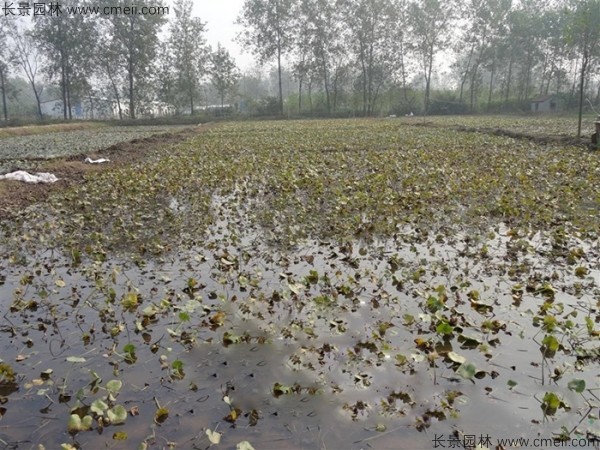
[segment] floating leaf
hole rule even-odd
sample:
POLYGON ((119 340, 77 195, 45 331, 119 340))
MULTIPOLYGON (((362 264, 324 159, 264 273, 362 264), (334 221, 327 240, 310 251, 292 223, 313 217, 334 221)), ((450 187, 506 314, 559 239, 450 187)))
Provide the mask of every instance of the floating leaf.
POLYGON ((209 440, 211 443, 216 445, 220 443, 221 439, 221 433, 207 429, 206 431, 206 435, 207 435, 209 440))
POLYGON ((100 416, 104 415, 105 411, 107 411, 109 407, 104 401, 100 399, 96 399, 90 406, 90 410, 100 416))
POLYGON ((555 393, 551 392, 547 392, 543 398, 542 408, 545 414, 550 415, 554 415, 556 411, 561 405, 561 401, 559 397, 555 393))
POLYGON ((118 393, 122 387, 122 381, 120 380, 115 379, 108 381, 106 384, 106 388, 109 393, 113 394, 113 395, 118 393))
POLYGON ((568 384, 568 388, 573 391, 578 393, 582 393, 585 389, 586 385, 585 380, 581 379, 573 379, 575 380, 571 380, 568 384))
POLYGON ((463 363, 457 368, 456 373, 460 376, 466 379, 472 380, 475 375, 477 371, 477 370, 474 364, 470 363, 463 363))
POLYGON ((125 408, 121 405, 116 405, 107 411, 107 416, 111 423, 115 425, 124 423, 127 417, 127 412, 125 408))
POLYGON ((462 364, 466 362, 466 358, 452 351, 447 353, 447 357, 452 361, 459 364, 462 364))
POLYGON ((159 424, 162 424, 167 419, 169 414, 169 410, 167 408, 161 407, 155 412, 154 421, 159 424))
POLYGON ((80 431, 85 431, 91 429, 93 421, 92 417, 88 415, 84 416, 83 419, 78 416, 80 415, 75 414, 71 414, 68 423, 67 428, 70 433, 76 433, 80 431))
POLYGON ((255 450, 253 446, 247 441, 242 441, 236 445, 236 450, 255 450))
POLYGON ((119 431, 113 434, 113 440, 122 441, 127 440, 128 438, 127 432, 119 431))
POLYGON ((65 359, 69 362, 76 363, 82 363, 86 362, 86 359, 82 357, 70 356, 65 359))
POLYGON ((123 298, 121 302, 121 304, 126 311, 134 312, 137 307, 138 307, 139 303, 139 297, 137 293, 133 292, 128 292, 123 298))

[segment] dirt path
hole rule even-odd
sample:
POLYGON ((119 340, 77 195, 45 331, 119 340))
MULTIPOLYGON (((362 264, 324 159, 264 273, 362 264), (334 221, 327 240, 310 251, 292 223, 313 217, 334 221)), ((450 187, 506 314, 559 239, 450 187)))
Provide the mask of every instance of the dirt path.
POLYGON ((159 147, 175 144, 188 140, 212 127, 213 124, 187 128, 177 133, 162 134, 120 143, 96 152, 47 160, 36 172, 51 172, 60 179, 54 184, 29 184, 17 181, 0 180, 0 220, 9 219, 18 211, 31 204, 45 200, 51 193, 85 181, 85 176, 90 173, 108 170, 137 162, 144 159, 151 151, 159 147), (88 164, 83 162, 87 156, 94 158, 109 158, 111 163, 101 164, 88 164))

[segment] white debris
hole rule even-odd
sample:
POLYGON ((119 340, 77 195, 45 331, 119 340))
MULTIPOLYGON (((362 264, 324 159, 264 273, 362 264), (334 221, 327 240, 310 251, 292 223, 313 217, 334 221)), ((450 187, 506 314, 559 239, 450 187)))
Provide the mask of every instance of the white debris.
POLYGON ((53 183, 59 180, 54 174, 48 173, 39 173, 31 174, 25 171, 21 170, 2 175, 0 175, 0 180, 5 180, 22 181, 26 183, 31 183, 35 184, 40 183, 53 183))
POLYGON ((101 158, 94 160, 89 157, 88 156, 85 160, 86 163, 95 164, 110 162, 110 160, 106 158, 101 158))

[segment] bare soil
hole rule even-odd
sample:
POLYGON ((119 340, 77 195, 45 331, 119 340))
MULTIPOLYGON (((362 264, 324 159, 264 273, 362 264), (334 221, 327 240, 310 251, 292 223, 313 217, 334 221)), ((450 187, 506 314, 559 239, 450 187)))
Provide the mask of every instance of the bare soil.
POLYGON ((0 180, 0 220, 8 219, 18 211, 34 203, 43 201, 52 193, 69 187, 75 184, 84 183, 88 174, 112 169, 137 162, 144 159, 150 152, 160 147, 179 143, 188 140, 208 129, 213 125, 204 125, 185 129, 176 133, 162 134, 120 143, 95 152, 48 160, 36 172, 51 172, 60 179, 56 183, 48 184, 29 184, 17 181, 0 180), (102 158, 110 158, 110 163, 98 164, 89 164, 83 162, 86 156, 93 159, 102 158))

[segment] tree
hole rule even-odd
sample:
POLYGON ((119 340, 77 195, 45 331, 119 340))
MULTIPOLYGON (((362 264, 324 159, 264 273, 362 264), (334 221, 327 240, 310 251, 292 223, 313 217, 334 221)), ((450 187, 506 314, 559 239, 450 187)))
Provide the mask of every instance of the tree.
POLYGON ((337 6, 334 0, 300 0, 297 15, 302 24, 296 28, 299 32, 296 40, 299 52, 303 59, 295 70, 306 75, 311 68, 320 78, 325 93, 327 112, 331 114, 333 100, 336 72, 345 53, 342 30, 343 30, 342 9, 337 6))
POLYGON ((581 128, 584 98, 585 81, 589 71, 592 61, 599 56, 600 50, 600 0, 579 0, 574 2, 569 14, 568 24, 565 37, 567 42, 578 52, 581 61, 579 71, 579 92, 578 115, 578 126, 577 137, 581 137, 581 128))
POLYGON ((119 68, 125 66, 125 58, 119 51, 119 44, 114 40, 110 39, 105 32, 101 32, 96 54, 96 62, 95 71, 102 79, 106 81, 108 86, 107 90, 111 93, 116 103, 120 121, 123 120, 123 111, 121 99, 121 88, 124 84, 124 79, 122 73, 120 73, 119 68))
POLYGON ((291 50, 293 42, 293 30, 287 25, 292 22, 295 9, 295 0, 245 0, 242 12, 237 22, 246 28, 237 38, 244 45, 251 48, 262 64, 275 57, 277 62, 279 99, 279 113, 283 115, 282 63, 282 57, 291 50))
POLYGON ((489 61, 490 75, 490 85, 492 85, 495 69, 496 52, 498 45, 498 40, 505 32, 506 17, 511 7, 511 0, 503 0, 492 2, 480 0, 468 0, 465 4, 460 18, 466 21, 465 32, 462 39, 458 40, 456 47, 467 50, 458 61, 461 69, 459 101, 463 103, 464 88, 467 81, 469 81, 470 104, 470 112, 474 111, 478 87, 480 83, 480 67, 489 61))
POLYGON ((445 48, 448 43, 448 30, 456 5, 454 1, 434 0, 414 0, 409 6, 409 14, 411 22, 411 33, 414 41, 413 44, 414 50, 420 61, 422 68, 425 81, 424 109, 426 114, 428 113, 430 104, 430 96, 432 73, 434 60, 437 52, 445 48))
MULTIPOLYGON (((129 115, 131 119, 135 119, 136 104, 139 93, 137 87, 147 81, 151 74, 158 44, 160 28, 165 21, 164 17, 158 14, 113 14, 106 17, 110 24, 109 30, 111 45, 115 45, 118 52, 123 55, 124 71, 127 75, 127 89, 129 100, 129 115)), ((136 4, 139 10, 143 6, 162 7, 162 2, 154 1, 150 4, 149 0, 139 0, 136 4)), ((111 0, 110 5, 116 7, 124 7, 131 6, 127 0, 111 0)))
POLYGON ((37 112, 39 119, 43 116, 41 108, 41 95, 44 87, 39 83, 39 71, 41 66, 42 54, 36 45, 34 39, 29 31, 21 29, 12 23, 10 31, 14 44, 11 50, 11 56, 17 63, 25 74, 28 80, 34 94, 37 106, 37 112))
POLYGON ((5 18, 0 18, 0 89, 2 93, 3 116, 6 122, 8 119, 7 94, 8 86, 8 79, 9 69, 12 62, 8 49, 8 28, 5 18))
POLYGON ((204 37, 206 24, 198 18, 192 17, 193 2, 189 0, 176 0, 174 6, 175 16, 171 23, 168 44, 169 54, 173 69, 176 75, 176 89, 182 96, 186 98, 190 108, 190 113, 194 115, 194 100, 198 94, 199 83, 201 76, 207 71, 206 67, 208 51, 204 37))
POLYGON ((403 30, 397 25, 401 21, 398 15, 401 9, 395 0, 353 0, 341 2, 347 31, 347 37, 350 46, 358 63, 360 76, 358 81, 362 91, 363 116, 373 114, 379 91, 398 69, 399 62, 403 60, 404 54, 399 60, 398 55, 404 52, 403 47, 399 47, 403 30))
POLYGON ((230 55, 229 52, 218 44, 217 50, 210 57, 211 63, 210 72, 211 82, 217 91, 221 101, 221 107, 223 107, 226 94, 230 93, 235 86, 240 76, 234 60, 230 55))
MULTIPOLYGON (((64 119, 72 119, 72 103, 77 94, 77 86, 81 87, 89 85, 86 80, 92 72, 92 63, 95 45, 98 39, 98 34, 95 26, 96 22, 81 14, 69 15, 65 13, 54 15, 41 15, 35 16, 35 25, 33 33, 36 45, 45 53, 46 71, 50 79, 58 76, 63 104, 63 113, 64 119)), ((72 0, 62 2, 61 6, 68 7, 75 5, 72 0)))

